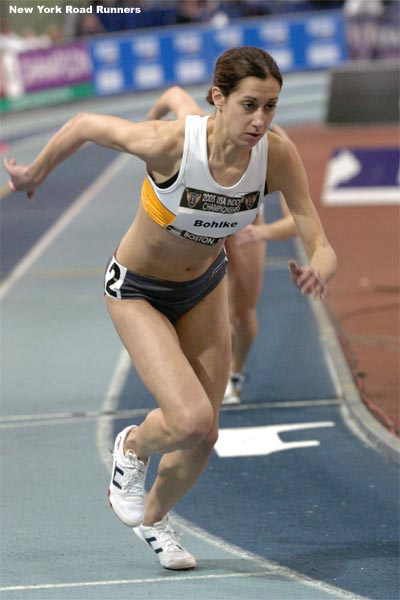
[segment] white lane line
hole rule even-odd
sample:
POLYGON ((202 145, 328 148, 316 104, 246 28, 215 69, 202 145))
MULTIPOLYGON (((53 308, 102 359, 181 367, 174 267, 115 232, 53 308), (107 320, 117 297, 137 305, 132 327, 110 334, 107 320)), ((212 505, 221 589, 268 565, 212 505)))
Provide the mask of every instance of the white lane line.
MULTIPOLYGON (((152 408, 139 408, 137 409, 125 409, 121 410, 74 412, 68 413, 50 413, 38 414, 10 415, 0 418, 0 429, 4 429, 41 426, 82 422, 92 419, 99 419, 104 420, 103 427, 109 427, 112 421, 117 419, 138 418, 145 417, 152 408)), ((264 409, 279 409, 308 408, 331 406, 341 406, 341 401, 336 399, 328 400, 296 401, 286 401, 251 403, 227 406, 222 407, 221 412, 235 411, 240 412, 264 409)))
POLYGON ((104 586, 108 586, 136 584, 147 584, 177 582, 185 582, 189 580, 202 580, 225 579, 245 577, 262 577, 272 575, 267 569, 259 572, 249 571, 251 572, 202 575, 190 575, 186 574, 173 576, 167 576, 152 578, 94 581, 66 583, 10 586, 0 587, 0 592, 7 591, 20 591, 70 588, 104 586))
MULTIPOLYGON (((80 425, 87 422, 90 418, 85 418, 69 417, 71 418, 57 419, 51 419, 29 423, 28 421, 0 424, 0 430, 2 430, 32 428, 36 427, 36 428, 60 425, 58 426, 73 425, 80 425)), ((139 410, 134 414, 138 419, 146 416, 150 409, 146 409, 144 410, 139 410)), ((106 420, 107 418, 111 429, 113 419, 120 419, 120 416, 112 417, 103 416, 99 418, 106 420)))
POLYGON ((187 574, 149 578, 124 579, 120 580, 108 580, 77 582, 66 583, 5 586, 0 587, 0 592, 11 591, 26 591, 88 587, 146 584, 211 580, 217 580, 237 578, 264 577, 278 576, 327 593, 344 600, 367 600, 366 598, 336 587, 313 580, 291 570, 274 563, 264 560, 256 555, 245 552, 214 537, 191 525, 187 525, 184 520, 175 518, 173 519, 178 522, 180 526, 187 529, 190 533, 215 546, 250 562, 259 567, 260 571, 250 571, 203 575, 191 575, 187 574))
POLYGON ((295 581, 300 584, 308 586, 321 591, 335 595, 338 598, 345 600, 368 600, 367 598, 311 578, 279 564, 268 560, 256 554, 246 551, 239 547, 226 542, 220 538, 213 535, 183 518, 179 517, 174 513, 173 521, 181 528, 198 538, 241 559, 250 561, 261 569, 264 568, 269 575, 278 576, 295 581))
POLYGON ((230 405, 222 406, 222 411, 233 410, 241 411, 252 410, 262 408, 302 408, 324 406, 337 406, 341 404, 340 400, 336 398, 331 399, 309 400, 276 401, 264 402, 244 403, 236 405, 230 405))
MULTIPOLYGON (((131 367, 131 360, 129 355, 125 348, 122 348, 113 376, 106 394, 105 399, 101 408, 99 421, 96 430, 96 443, 99 454, 104 465, 110 470, 112 466, 112 456, 109 450, 114 448, 113 431, 113 420, 108 414, 115 411, 118 405, 118 400, 121 394, 131 367)), ((145 415, 149 410, 147 408, 145 415)))
POLYGON ((131 159, 131 155, 122 155, 117 157, 89 187, 78 197, 60 217, 52 227, 47 230, 47 231, 9 274, 0 285, 0 300, 3 299, 12 288, 26 273, 31 267, 75 218, 96 196, 105 185, 110 182, 120 169, 131 159))

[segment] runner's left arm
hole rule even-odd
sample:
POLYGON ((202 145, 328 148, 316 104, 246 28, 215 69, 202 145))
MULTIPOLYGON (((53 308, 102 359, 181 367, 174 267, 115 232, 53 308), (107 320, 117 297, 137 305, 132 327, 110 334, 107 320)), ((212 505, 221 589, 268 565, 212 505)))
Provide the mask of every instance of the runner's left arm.
POLYGON ((314 298, 319 297, 324 300, 327 292, 327 283, 337 270, 337 260, 335 252, 329 243, 315 207, 311 198, 305 170, 296 148, 292 142, 275 136, 271 136, 269 152, 267 176, 268 190, 273 191, 282 191, 309 259, 310 264, 300 267, 294 259, 288 263, 292 280, 303 294, 309 294, 314 298))

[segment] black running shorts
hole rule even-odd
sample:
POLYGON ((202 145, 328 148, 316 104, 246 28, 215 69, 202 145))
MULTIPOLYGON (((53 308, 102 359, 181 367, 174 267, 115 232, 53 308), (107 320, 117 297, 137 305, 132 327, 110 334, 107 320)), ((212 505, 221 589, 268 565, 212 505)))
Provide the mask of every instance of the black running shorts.
POLYGON ((114 255, 110 260, 105 273, 105 294, 116 299, 144 299, 173 322, 196 305, 202 299, 210 293, 220 282, 226 273, 227 261, 225 250, 222 251, 212 265, 200 276, 192 280, 181 282, 169 281, 146 276, 130 271, 118 262, 114 255))

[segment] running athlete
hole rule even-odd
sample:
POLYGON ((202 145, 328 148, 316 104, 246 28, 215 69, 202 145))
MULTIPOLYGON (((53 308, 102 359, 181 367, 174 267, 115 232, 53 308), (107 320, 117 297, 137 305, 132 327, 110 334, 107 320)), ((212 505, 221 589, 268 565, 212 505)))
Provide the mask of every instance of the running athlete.
POLYGON ((166 569, 190 569, 196 566, 196 559, 178 543, 168 521, 168 513, 198 480, 206 466, 218 435, 218 416, 229 374, 231 347, 224 244, 225 239, 255 220, 266 182, 269 191, 279 190, 283 193, 309 258, 309 265, 299 267, 293 259, 288 263, 292 280, 301 293, 325 299, 327 282, 336 272, 336 256, 327 239, 310 196, 304 168, 293 144, 267 131, 273 118, 282 83, 281 74, 273 58, 263 50, 253 47, 239 47, 224 52, 218 60, 208 99, 217 109, 212 117, 188 116, 185 120, 133 122, 111 116, 82 113, 69 120, 50 140, 29 167, 5 160, 10 186, 14 191, 26 191, 29 198, 54 168, 88 141, 139 157, 147 165, 138 212, 110 261, 105 275, 105 299, 113 323, 139 375, 158 404, 139 425, 130 425, 116 436, 109 500, 117 517, 149 543, 166 569), (161 453, 157 476, 147 496, 145 490, 145 478, 150 456, 161 453))
MULTIPOLYGON (((281 194, 280 200, 283 217, 272 223, 264 223, 263 209, 259 211, 253 223, 226 239, 225 244, 228 260, 228 285, 229 307, 232 341, 232 355, 229 379, 224 396, 223 404, 238 404, 240 400, 244 376, 245 363, 258 331, 257 304, 262 288, 267 241, 288 239, 297 233, 293 218, 281 194)), ((150 120, 164 118, 170 111, 180 120, 191 114, 205 116, 209 114, 201 108, 189 93, 179 86, 169 87, 159 98, 147 115, 150 120)), ((274 124, 269 127, 276 134, 289 140, 288 134, 279 126, 274 124)), ((269 193, 265 186, 264 192, 269 193)))

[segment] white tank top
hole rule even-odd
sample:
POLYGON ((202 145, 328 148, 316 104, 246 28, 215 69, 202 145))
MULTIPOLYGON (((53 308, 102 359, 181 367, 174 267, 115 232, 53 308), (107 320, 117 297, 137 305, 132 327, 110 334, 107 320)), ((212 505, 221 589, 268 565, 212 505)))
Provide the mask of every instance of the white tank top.
POLYGON ((186 117, 184 146, 181 166, 176 180, 167 189, 159 187, 148 174, 142 187, 142 200, 145 211, 158 223, 174 234, 204 244, 212 245, 253 222, 259 210, 265 187, 267 163, 267 138, 266 134, 252 149, 250 160, 245 171, 236 184, 229 187, 225 187, 216 182, 210 173, 207 152, 207 126, 208 116, 191 115, 186 117))

